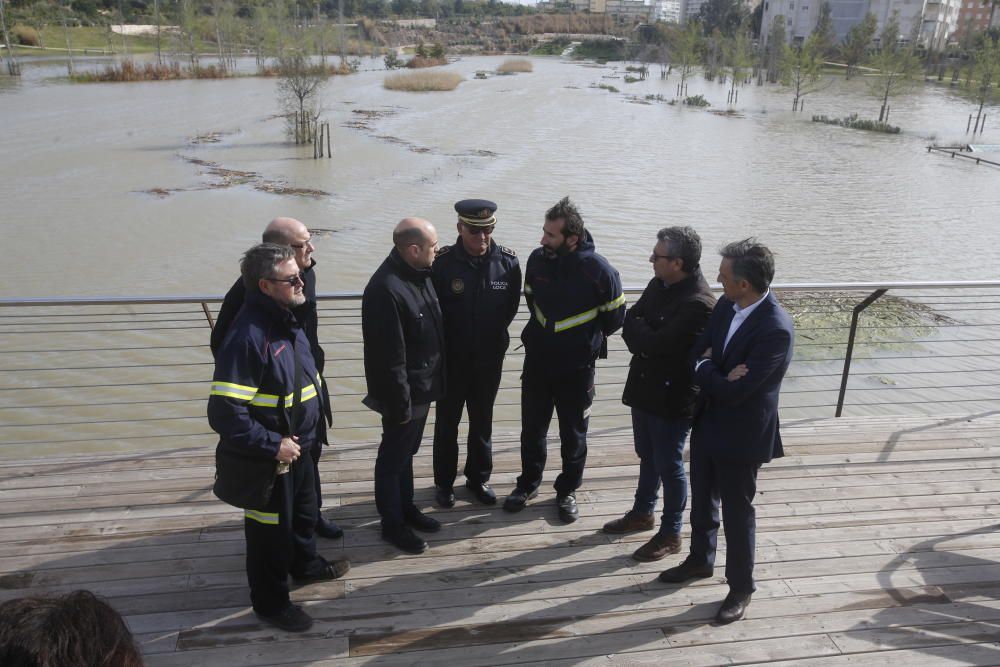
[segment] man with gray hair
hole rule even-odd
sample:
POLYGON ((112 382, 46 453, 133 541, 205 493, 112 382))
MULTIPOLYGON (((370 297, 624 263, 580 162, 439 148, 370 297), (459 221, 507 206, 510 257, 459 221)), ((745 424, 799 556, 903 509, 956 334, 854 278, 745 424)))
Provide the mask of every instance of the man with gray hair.
POLYGON ((691 420, 696 395, 689 360, 690 348, 708 321, 715 299, 700 269, 701 237, 690 227, 667 227, 658 232, 657 241, 649 258, 654 274, 640 298, 627 312, 622 335, 632 357, 622 400, 631 410, 635 449, 640 461, 639 477, 632 509, 623 516, 604 525, 604 533, 621 534, 650 530, 655 526, 654 511, 661 483, 663 490, 663 514, 658 532, 632 555, 637 561, 656 561, 681 549, 680 535, 687 498, 687 481, 684 470, 683 451, 691 420))
MULTIPOLYGON (((301 221, 288 217, 277 217, 266 226, 262 236, 263 242, 289 246, 294 250, 294 255, 303 283, 304 303, 291 309, 299 320, 309 341, 318 372, 322 376, 325 366, 325 353, 319 342, 316 288, 315 260, 313 254, 318 240, 301 221)), ((325 420, 320 423, 319 445, 314 453, 317 511, 316 533, 323 538, 336 539, 343 536, 343 530, 333 522, 324 518, 319 510, 322 506, 322 493, 319 466, 322 447, 328 444, 327 427, 332 425, 332 413, 327 384, 323 382, 321 388, 325 420)), ((236 281, 226 295, 218 314, 211 335, 210 346, 214 355, 220 347, 245 299, 245 289, 242 278, 236 281)))
MULTIPOLYGON (((350 569, 347 561, 328 562, 317 553, 315 541, 316 509, 313 453, 318 450, 323 410, 322 382, 311 352, 309 341, 292 310, 305 304, 304 286, 292 247, 265 242, 246 251, 241 264, 246 299, 218 351, 208 405, 208 423, 220 436, 218 462, 229 456, 250 460, 275 461, 276 471, 269 496, 263 488, 260 495, 268 498, 243 502, 247 572, 253 609, 261 620, 287 631, 302 632, 312 626, 312 620, 301 608, 290 603, 287 575, 300 585, 339 578, 350 569)), ((243 466, 233 474, 230 469, 217 464, 217 471, 226 488, 250 483, 243 466)))
POLYGON ((399 222, 393 232, 393 249, 371 278, 363 293, 362 308, 363 352, 367 391, 363 404, 381 414, 382 434, 374 470, 374 488, 376 505, 381 518, 381 537, 404 552, 418 554, 427 548, 426 542, 411 531, 436 532, 441 527, 438 521, 422 513, 413 502, 413 457, 419 447, 431 403, 444 395, 445 383, 443 318, 431 278, 431 269, 439 240, 435 228, 426 220, 410 217, 399 222))

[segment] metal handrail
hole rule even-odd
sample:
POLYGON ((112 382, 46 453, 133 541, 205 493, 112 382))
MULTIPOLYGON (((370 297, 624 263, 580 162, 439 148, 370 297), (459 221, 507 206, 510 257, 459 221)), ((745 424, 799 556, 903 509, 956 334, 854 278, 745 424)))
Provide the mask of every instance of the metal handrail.
MULTIPOLYGON (((41 297, 17 299, 0 299, 0 307, 25 306, 50 306, 135 305, 156 305, 202 303, 221 303, 224 297, 219 295, 182 295, 176 296, 126 297, 41 297)), ((918 281, 803 283, 773 283, 770 289, 783 292, 824 291, 863 291, 924 288, 929 289, 980 288, 1000 288, 1000 281, 918 281)), ((360 299, 362 292, 333 292, 317 294, 317 299, 327 301, 348 301, 360 299)), ((623 289, 628 293, 640 293, 646 286, 628 286, 623 289)), ((717 282, 710 285, 712 291, 721 291, 722 287, 717 282)))

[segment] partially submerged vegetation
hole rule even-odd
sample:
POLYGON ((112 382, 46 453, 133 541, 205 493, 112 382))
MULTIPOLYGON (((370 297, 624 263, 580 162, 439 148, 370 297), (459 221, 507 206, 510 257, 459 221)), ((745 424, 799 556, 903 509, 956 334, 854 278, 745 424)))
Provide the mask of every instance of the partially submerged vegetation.
POLYGON ((507 59, 497 68, 497 72, 501 74, 522 73, 533 72, 533 66, 531 61, 523 58, 517 58, 513 59, 507 59))
POLYGON ((856 113, 842 118, 833 118, 822 115, 814 115, 811 121, 848 128, 892 134, 898 134, 902 129, 898 126, 894 126, 884 122, 864 119, 859 119, 856 113))
POLYGON ((228 70, 215 65, 201 65, 190 67, 182 67, 176 62, 167 64, 145 63, 137 63, 131 60, 121 62, 108 65, 102 70, 91 72, 82 72, 74 73, 71 78, 73 81, 86 83, 97 82, 126 82, 194 79, 217 79, 229 76, 228 70))
POLYGON ((454 72, 428 71, 419 71, 410 73, 388 75, 384 81, 384 87, 389 90, 413 92, 442 91, 454 90, 465 78, 454 72))

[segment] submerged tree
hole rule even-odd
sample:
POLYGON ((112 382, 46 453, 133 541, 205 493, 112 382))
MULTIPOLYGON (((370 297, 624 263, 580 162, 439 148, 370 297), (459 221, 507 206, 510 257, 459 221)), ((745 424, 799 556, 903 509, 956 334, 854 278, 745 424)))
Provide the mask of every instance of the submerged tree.
POLYGON ((987 36, 982 41, 982 45, 974 54, 974 77, 977 83, 976 93, 979 104, 977 112, 975 127, 979 128, 984 106, 991 101, 996 91, 996 87, 1000 79, 1000 44, 987 36))
POLYGON ((300 52, 279 58, 278 69, 280 78, 277 87, 277 91, 279 104, 290 119, 295 116, 290 128, 298 144, 309 141, 310 135, 309 124, 305 122, 318 117, 319 101, 319 92, 328 79, 328 72, 321 66, 312 65, 300 52))
POLYGON ((852 27, 844 39, 842 46, 842 53, 846 66, 846 78, 848 79, 855 73, 858 66, 865 59, 877 30, 877 20, 874 14, 868 12, 862 21, 852 27))
POLYGON ((822 60, 819 41, 814 34, 808 38, 800 47, 785 46, 782 64, 782 84, 793 93, 793 100, 792 111, 798 111, 803 98, 807 95, 827 88, 831 84, 830 80, 823 80, 821 76, 822 60))
POLYGON ((894 11, 882 32, 880 40, 880 49, 870 61, 869 65, 879 73, 867 84, 871 93, 882 101, 878 122, 888 122, 890 108, 889 103, 891 97, 903 91, 911 85, 912 78, 920 69, 920 64, 913 52, 913 43, 900 46, 898 37, 899 33, 898 12, 894 11))
POLYGON ((686 95, 686 83, 698 63, 701 46, 701 26, 695 20, 684 25, 682 29, 673 33, 673 42, 670 46, 672 54, 672 62, 677 67, 680 80, 677 90, 677 97, 686 95))
POLYGON ((773 19, 767 41, 762 54, 762 69, 768 83, 776 83, 780 79, 783 54, 786 43, 786 16, 777 14, 773 19))
POLYGON ((833 23, 832 14, 832 8, 828 0, 823 0, 820 5, 819 14, 816 25, 812 33, 816 40, 815 44, 816 50, 821 58, 825 58, 832 50, 836 41, 836 34, 833 23))
POLYGON ((733 104, 737 97, 736 88, 743 84, 748 76, 748 70, 752 65, 753 61, 750 40, 746 32, 740 31, 728 41, 725 51, 726 67, 731 80, 729 95, 729 103, 733 104))

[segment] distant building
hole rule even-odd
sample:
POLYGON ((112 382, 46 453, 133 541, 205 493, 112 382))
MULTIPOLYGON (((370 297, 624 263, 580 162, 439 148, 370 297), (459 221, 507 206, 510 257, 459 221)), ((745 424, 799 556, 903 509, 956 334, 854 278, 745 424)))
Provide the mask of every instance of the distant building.
MULTIPOLYGON (((861 22, 868 12, 874 14, 878 22, 876 39, 894 11, 898 12, 900 31, 897 39, 905 43, 916 37, 920 45, 941 50, 959 27, 959 3, 978 2, 978 0, 829 0, 836 40, 842 42, 852 27, 861 22)), ((787 41, 792 44, 804 41, 815 29, 822 0, 764 0, 762 30, 764 42, 768 40, 774 16, 784 15, 787 41)))
MULTIPOLYGON (((655 7, 641 0, 570 0, 574 11, 587 12, 594 14, 608 14, 616 17, 648 21, 653 19, 655 7)), ((542 0, 535 6, 540 10, 544 11, 554 9, 555 3, 550 0, 542 0)))
MULTIPOLYGON (((956 30, 952 41, 961 42, 966 35, 986 31, 989 27, 990 8, 988 4, 984 5, 980 0, 961 0, 961 5, 959 11, 956 30)), ((1000 25, 1000 9, 994 15, 994 26, 1000 25)))
POLYGON ((654 18, 660 21, 672 23, 682 23, 684 15, 684 0, 659 0, 654 6, 654 18))

